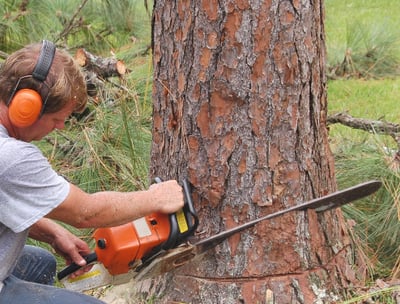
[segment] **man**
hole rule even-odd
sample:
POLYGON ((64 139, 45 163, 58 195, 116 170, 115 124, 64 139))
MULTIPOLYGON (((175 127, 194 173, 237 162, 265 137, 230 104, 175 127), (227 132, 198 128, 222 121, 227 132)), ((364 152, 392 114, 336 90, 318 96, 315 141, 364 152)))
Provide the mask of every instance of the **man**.
POLYGON ((152 185, 147 191, 127 192, 126 193, 106 191, 89 194, 67 181, 56 173, 42 154, 30 141, 40 139, 55 129, 63 129, 65 120, 73 113, 81 111, 85 106, 87 100, 85 80, 79 68, 68 54, 58 49, 48 40, 41 43, 30 45, 10 55, 0 69, 0 291, 0 303, 62 303, 101 303, 100 301, 88 296, 52 286, 55 273, 55 260, 51 254, 40 248, 25 246, 27 236, 48 243, 69 262, 74 262, 82 266, 86 263, 82 256, 89 254, 91 250, 86 243, 59 225, 54 220, 60 221, 79 228, 94 228, 120 225, 154 212, 171 213, 183 207, 183 196, 181 187, 174 180, 152 185))

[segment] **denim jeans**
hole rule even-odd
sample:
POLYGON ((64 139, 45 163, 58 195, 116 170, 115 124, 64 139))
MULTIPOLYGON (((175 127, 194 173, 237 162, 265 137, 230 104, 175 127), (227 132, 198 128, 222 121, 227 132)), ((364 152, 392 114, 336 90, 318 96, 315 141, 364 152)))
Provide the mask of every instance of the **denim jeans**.
POLYGON ((47 285, 53 285, 55 277, 56 271, 56 261, 54 256, 49 252, 41 248, 27 245, 24 248, 22 253, 17 262, 17 264, 12 273, 14 276, 23 280, 47 285))
POLYGON ((26 245, 23 251, 12 274, 3 281, 4 285, 0 294, 0 304, 56 304, 82 304, 87 303, 100 304, 105 302, 103 302, 92 297, 65 289, 59 288, 53 286, 56 269, 56 261, 53 255, 41 248, 26 245))

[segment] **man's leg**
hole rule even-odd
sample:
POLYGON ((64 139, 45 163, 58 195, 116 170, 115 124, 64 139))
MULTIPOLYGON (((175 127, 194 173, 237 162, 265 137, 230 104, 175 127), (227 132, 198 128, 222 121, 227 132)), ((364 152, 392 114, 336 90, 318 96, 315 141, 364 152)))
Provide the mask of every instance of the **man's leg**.
POLYGON ((56 271, 56 262, 55 258, 51 253, 44 249, 37 247, 26 245, 24 248, 22 253, 12 274, 16 277, 22 280, 43 284, 49 285, 53 285, 56 271))
POLYGON ((42 284, 33 283, 22 280, 10 275, 4 282, 4 285, 0 294, 0 304, 9 304, 13 303, 24 304, 105 304, 105 303, 92 297, 64 289, 42 284))

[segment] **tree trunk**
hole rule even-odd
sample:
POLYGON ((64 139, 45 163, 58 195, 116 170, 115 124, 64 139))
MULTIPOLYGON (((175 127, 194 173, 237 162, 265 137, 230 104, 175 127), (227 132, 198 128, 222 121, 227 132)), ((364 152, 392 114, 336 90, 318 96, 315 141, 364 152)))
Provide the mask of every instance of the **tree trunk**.
MULTIPOLYGON (((253 219, 331 192, 335 190, 334 163, 329 147, 326 125, 326 105, 325 48, 322 0, 310 1, 289 1, 275 0, 255 1, 223 0, 182 1, 156 0, 154 6, 153 42, 154 64, 154 112, 151 175, 179 179, 187 178, 193 184, 194 198, 200 217, 199 236, 206 237, 253 219)), ((346 286, 358 281, 352 269, 352 249, 340 209, 317 216, 313 211, 292 213, 259 224, 254 228, 234 236, 213 250, 200 261, 184 267, 157 280, 140 284, 138 289, 156 296, 159 303, 275 303, 323 303, 332 303, 342 296, 346 286)))

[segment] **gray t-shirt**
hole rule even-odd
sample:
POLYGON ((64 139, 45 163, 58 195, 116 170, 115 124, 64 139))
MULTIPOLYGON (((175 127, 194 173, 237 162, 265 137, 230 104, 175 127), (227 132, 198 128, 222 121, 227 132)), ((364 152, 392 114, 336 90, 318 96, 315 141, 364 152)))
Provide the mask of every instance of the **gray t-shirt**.
POLYGON ((9 276, 13 269, 24 245, 28 234, 29 228, 31 226, 47 214, 65 200, 70 190, 69 183, 52 169, 48 161, 37 147, 32 144, 11 138, 4 126, 0 125, 0 291, 3 285, 3 280, 9 276))

